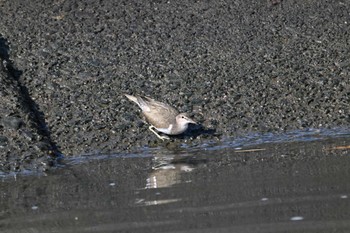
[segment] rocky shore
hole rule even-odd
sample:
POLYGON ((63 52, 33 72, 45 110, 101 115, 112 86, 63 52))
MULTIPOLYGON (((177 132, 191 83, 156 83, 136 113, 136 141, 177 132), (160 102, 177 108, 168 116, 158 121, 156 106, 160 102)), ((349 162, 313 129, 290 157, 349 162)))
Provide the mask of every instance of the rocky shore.
POLYGON ((194 129, 185 136, 174 138, 170 143, 203 143, 209 140, 222 140, 228 137, 235 137, 251 132, 276 132, 310 128, 348 127, 350 123, 349 113, 350 105, 350 1, 257 1, 166 1, 155 2, 141 1, 42 1, 34 0, 26 3, 21 0, 0 1, 0 59, 0 171, 46 170, 55 164, 56 159, 62 155, 69 157, 84 154, 130 152, 144 146, 168 146, 169 142, 162 142, 149 132, 138 113, 139 109, 124 98, 123 93, 146 95, 168 103, 182 111, 190 113, 203 127, 194 129))

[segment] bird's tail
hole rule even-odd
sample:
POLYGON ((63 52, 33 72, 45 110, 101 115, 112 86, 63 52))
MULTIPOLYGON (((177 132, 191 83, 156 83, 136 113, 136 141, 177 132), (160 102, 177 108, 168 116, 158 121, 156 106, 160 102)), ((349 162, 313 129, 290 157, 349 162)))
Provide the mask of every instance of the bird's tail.
POLYGON ((149 107, 145 100, 141 99, 143 98, 139 96, 135 96, 137 97, 131 95, 125 94, 124 94, 128 99, 136 103, 142 110, 148 112, 146 111, 150 111, 149 107))
POLYGON ((125 94, 124 94, 128 99, 134 102, 139 105, 137 97, 131 95, 125 94))

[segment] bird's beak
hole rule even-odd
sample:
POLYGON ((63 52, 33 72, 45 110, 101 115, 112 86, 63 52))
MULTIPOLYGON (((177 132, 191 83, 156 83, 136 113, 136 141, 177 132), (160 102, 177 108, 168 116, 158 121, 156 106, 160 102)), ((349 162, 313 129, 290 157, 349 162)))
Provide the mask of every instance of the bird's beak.
POLYGON ((193 121, 195 120, 189 119, 188 118, 188 122, 193 124, 197 124, 197 122, 193 121))

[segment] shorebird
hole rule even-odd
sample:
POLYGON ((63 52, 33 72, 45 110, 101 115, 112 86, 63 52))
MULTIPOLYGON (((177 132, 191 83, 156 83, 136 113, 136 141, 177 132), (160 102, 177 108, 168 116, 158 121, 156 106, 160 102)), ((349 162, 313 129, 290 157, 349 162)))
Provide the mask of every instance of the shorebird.
POLYGON ((141 109, 143 114, 150 125, 149 130, 153 132, 158 138, 162 140, 167 139, 171 139, 167 136, 163 136, 159 135, 156 131, 161 132, 168 135, 177 135, 181 134, 187 130, 189 123, 198 124, 184 113, 180 113, 174 108, 167 104, 160 102, 148 97, 134 96, 126 94, 125 95, 128 99, 136 103, 141 109))

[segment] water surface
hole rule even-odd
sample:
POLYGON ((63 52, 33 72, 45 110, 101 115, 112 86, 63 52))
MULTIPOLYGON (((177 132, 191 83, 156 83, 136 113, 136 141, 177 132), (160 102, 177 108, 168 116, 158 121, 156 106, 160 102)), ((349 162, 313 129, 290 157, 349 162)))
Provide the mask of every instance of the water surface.
POLYGON ((107 155, 85 156, 65 161, 65 165, 45 175, 23 175, 3 177, 0 183, 0 232, 136 232, 350 232, 350 160, 349 153, 350 137, 348 131, 312 131, 294 132, 281 135, 253 135, 245 138, 188 147, 184 145, 171 149, 164 148, 146 149, 139 154, 125 155, 107 155))

